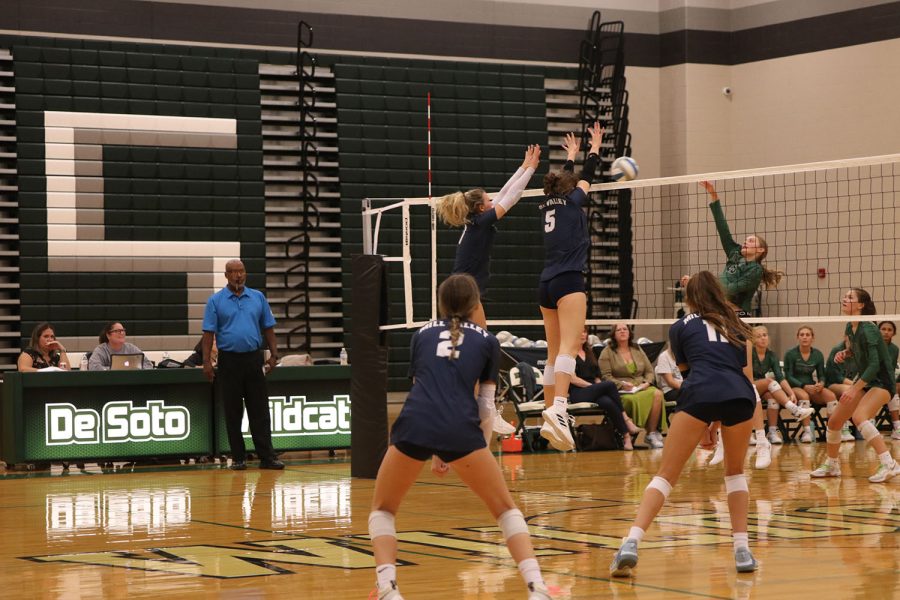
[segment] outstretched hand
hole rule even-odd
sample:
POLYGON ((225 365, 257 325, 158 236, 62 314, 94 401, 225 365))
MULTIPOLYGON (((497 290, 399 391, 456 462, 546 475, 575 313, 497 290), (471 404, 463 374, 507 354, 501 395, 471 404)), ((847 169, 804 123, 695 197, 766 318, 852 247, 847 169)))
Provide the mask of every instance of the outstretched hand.
POLYGON ((567 161, 574 161, 579 149, 580 144, 574 133, 570 132, 566 134, 565 140, 561 146, 567 153, 567 161))
POLYGON ((603 131, 599 123, 599 121, 595 121, 594 125, 588 130, 591 138, 590 145, 590 153, 599 153, 600 148, 602 140, 602 135, 603 131))
POLYGON ((700 184, 707 192, 711 197, 712 200, 715 201, 719 199, 716 190, 714 186, 711 182, 707 181, 701 181, 700 184))
POLYGON ((538 168, 540 161, 541 153, 541 149, 540 145, 536 144, 532 146, 532 150, 531 161, 526 167, 527 168, 529 167, 535 170, 538 168))

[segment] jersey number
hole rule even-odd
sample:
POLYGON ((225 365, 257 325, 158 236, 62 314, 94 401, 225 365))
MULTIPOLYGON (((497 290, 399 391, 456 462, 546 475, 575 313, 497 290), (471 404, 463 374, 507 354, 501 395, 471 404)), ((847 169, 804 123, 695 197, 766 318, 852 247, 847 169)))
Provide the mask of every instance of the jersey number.
MULTIPOLYGON (((438 357, 448 357, 450 356, 453 344, 450 338, 450 331, 446 330, 441 332, 439 336, 443 341, 438 343, 436 353, 438 357)), ((458 355, 460 351, 459 347, 463 344, 464 338, 464 333, 461 331, 458 337, 456 351, 458 355)))
POLYGON ((546 212, 545 214, 544 231, 547 233, 552 232, 555 228, 555 209, 546 212))
POLYGON ((708 340, 711 342, 722 342, 729 343, 726 337, 723 340, 723 337, 715 328, 705 321, 703 321, 707 331, 708 335, 708 340))

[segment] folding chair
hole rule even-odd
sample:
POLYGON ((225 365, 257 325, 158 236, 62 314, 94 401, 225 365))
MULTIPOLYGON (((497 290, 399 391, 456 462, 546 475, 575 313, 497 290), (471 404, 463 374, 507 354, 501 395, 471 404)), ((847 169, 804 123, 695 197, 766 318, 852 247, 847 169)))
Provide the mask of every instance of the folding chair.
POLYGON ((534 418, 540 418, 545 407, 543 399, 543 391, 540 387, 542 383, 542 373, 526 362, 520 362, 509 370, 508 374, 509 386, 507 396, 512 402, 517 418, 516 434, 522 435, 523 440, 528 446, 528 451, 534 451, 530 438, 524 435, 527 419, 534 418))

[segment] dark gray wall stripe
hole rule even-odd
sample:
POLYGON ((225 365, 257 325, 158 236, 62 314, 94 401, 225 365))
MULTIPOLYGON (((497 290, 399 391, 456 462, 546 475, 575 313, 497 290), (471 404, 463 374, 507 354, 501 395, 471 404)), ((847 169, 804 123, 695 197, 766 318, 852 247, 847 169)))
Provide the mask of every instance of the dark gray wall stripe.
MULTIPOLYGON (((421 54, 507 60, 575 62, 582 30, 460 23, 329 14, 308 14, 286 11, 113 0, 82 0, 77 3, 61 3, 55 0, 12 0, 0 12, 0 29, 62 33, 181 41, 294 47, 296 24, 301 17, 315 27, 315 48, 367 52, 421 54)), ((687 62, 730 65, 891 39, 900 37, 900 1, 848 11, 731 32, 687 29, 658 35, 637 33, 626 34, 626 63, 632 66, 659 67, 687 62)))

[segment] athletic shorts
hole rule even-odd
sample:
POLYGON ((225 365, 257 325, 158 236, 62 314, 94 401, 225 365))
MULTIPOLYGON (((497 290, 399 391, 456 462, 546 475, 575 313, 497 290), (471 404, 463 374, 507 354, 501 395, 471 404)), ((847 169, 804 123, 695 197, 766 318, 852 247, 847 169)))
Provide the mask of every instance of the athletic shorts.
POLYGON ((585 279, 582 273, 578 271, 568 271, 557 275, 547 281, 541 281, 539 287, 539 302, 541 307, 549 309, 556 310, 559 300, 572 293, 585 292, 585 279))
POLYGON ((733 426, 753 418, 756 402, 741 398, 722 402, 703 402, 693 403, 679 408, 679 412, 684 412, 706 423, 719 421, 725 426, 733 426))
POLYGON ((425 461, 429 459, 434 455, 438 456, 445 463, 450 463, 466 456, 477 449, 466 451, 443 451, 426 448, 415 444, 404 442, 398 442, 394 444, 395 448, 405 455, 415 460, 425 461))

